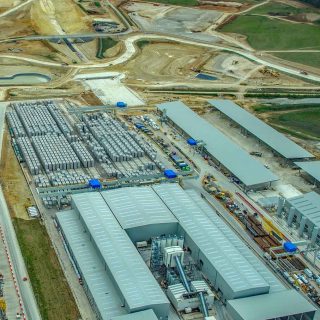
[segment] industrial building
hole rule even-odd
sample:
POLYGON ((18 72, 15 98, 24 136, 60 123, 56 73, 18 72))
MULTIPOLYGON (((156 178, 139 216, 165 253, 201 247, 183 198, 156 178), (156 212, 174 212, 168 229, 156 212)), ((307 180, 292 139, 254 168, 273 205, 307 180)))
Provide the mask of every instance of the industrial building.
POLYGON ((320 186, 320 161, 312 161, 308 162, 295 162, 295 166, 296 165, 301 169, 300 171, 303 176, 309 181, 313 184, 317 186, 320 186), (302 173, 301 171, 302 169, 302 173))
POLYGON ((250 134, 273 150, 274 153, 288 160, 292 161, 300 159, 310 159, 315 157, 313 155, 286 137, 273 128, 233 102, 229 100, 214 100, 208 100, 209 104, 211 105, 237 124, 243 129, 245 134, 250 134))
POLYGON ((187 137, 203 142, 205 151, 218 165, 225 169, 240 181, 244 189, 249 190, 263 189, 269 186, 273 182, 279 178, 269 170, 261 163, 252 157, 244 150, 237 145, 216 128, 199 116, 184 104, 180 101, 176 101, 157 105, 158 109, 187 137))
POLYGON ((286 220, 289 226, 297 228, 300 236, 305 236, 311 239, 311 242, 320 244, 320 231, 319 233, 320 225, 320 195, 315 192, 310 192, 305 194, 291 198, 287 199, 280 198, 279 201, 277 213, 278 215, 286 220))
POLYGON ((295 319, 313 319, 315 308, 298 293, 285 287, 280 281, 252 252, 233 232, 204 200, 194 190, 183 190, 176 182, 145 187, 131 187, 94 193, 83 193, 72 196, 72 210, 57 212, 57 222, 77 271, 83 282, 84 287, 99 318, 105 320, 118 319, 143 319, 134 313, 152 309, 158 319, 165 319, 169 316, 169 299, 176 310, 199 308, 205 319, 211 319, 208 315, 216 294, 227 304, 227 309, 234 320, 251 320, 250 305, 254 305, 255 315, 254 320, 276 319, 280 317, 295 319), (155 252, 162 253, 168 276, 175 277, 177 282, 169 283, 166 291, 168 299, 153 276, 153 256, 155 252), (139 241, 149 242, 152 238, 151 248, 155 246, 155 251, 151 251, 150 270, 132 242, 139 241), (205 279, 191 279, 183 270, 183 260, 189 255, 205 279), (173 269, 177 269, 179 277, 171 274, 173 269), (275 309, 267 311, 267 306, 273 304, 275 309), (294 309, 291 304, 293 300, 297 305, 294 309))

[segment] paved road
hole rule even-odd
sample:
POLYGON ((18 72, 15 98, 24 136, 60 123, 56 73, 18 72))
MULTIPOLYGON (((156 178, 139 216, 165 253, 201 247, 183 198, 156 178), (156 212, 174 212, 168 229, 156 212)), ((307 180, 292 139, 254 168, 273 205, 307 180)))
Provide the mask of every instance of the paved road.
MULTIPOLYGON (((42 320, 36 302, 30 282, 31 281, 22 281, 23 277, 28 276, 26 268, 19 245, 16 236, 15 232, 10 216, 9 212, 3 192, 2 188, 0 186, 0 225, 2 226, 7 244, 17 282, 22 299, 25 312, 27 319, 32 320, 42 320)), ((1 103, 0 114, 0 155, 1 153, 2 141, 3 137, 4 127, 5 103, 1 103)))
POLYGON ((0 18, 2 18, 9 15, 14 13, 18 10, 31 3, 36 0, 29 0, 22 2, 22 3, 15 7, 4 12, 0 14, 0 18))

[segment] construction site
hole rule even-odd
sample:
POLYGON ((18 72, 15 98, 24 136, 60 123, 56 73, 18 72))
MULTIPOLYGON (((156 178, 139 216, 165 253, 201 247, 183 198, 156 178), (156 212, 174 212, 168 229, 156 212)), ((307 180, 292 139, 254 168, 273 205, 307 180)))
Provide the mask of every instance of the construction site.
POLYGON ((192 0, 147 2, 111 0, 5 0, 0 2, 0 148, 0 319, 43 320, 78 319, 129 320, 269 320, 283 319, 316 320, 320 318, 320 248, 319 143, 318 118, 320 70, 315 57, 318 52, 318 9, 306 3, 294 1, 200 1, 192 0))

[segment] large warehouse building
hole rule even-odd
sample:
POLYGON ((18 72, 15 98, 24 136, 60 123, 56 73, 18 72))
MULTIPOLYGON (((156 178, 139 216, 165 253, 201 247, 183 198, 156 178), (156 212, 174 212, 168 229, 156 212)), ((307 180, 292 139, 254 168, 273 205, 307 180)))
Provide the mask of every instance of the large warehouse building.
POLYGON ((280 216, 284 215, 285 219, 286 219, 289 226, 295 225, 298 230, 300 236, 306 234, 310 238, 312 243, 316 243, 320 244, 320 195, 315 192, 310 192, 305 194, 288 199, 284 199, 280 198, 279 201, 277 214, 280 216))
POLYGON ((263 189, 269 186, 273 182, 279 178, 269 170, 264 167, 264 165, 252 157, 244 150, 232 141, 221 132, 205 120, 199 116, 179 100, 174 102, 165 103, 157 105, 160 111, 165 113, 167 117, 175 126, 181 130, 183 134, 196 140, 204 142, 204 148, 210 157, 234 176, 239 179, 245 190, 258 189, 263 189))
POLYGON ((292 161, 299 159, 310 159, 315 157, 313 155, 264 122, 253 115, 230 100, 214 100, 216 99, 208 101, 211 105, 222 113, 234 122, 236 123, 248 133, 255 137, 273 150, 274 153, 281 156, 286 159, 292 161))
POLYGON ((177 184, 170 183, 147 187, 135 187, 112 190, 99 193, 85 193, 72 196, 72 210, 57 212, 57 221, 77 270, 83 280, 84 287, 99 318, 104 320, 139 319, 140 312, 147 312, 160 319, 170 319, 169 302, 134 245, 135 241, 148 240, 152 237, 174 233, 184 238, 184 247, 190 254, 205 276, 210 285, 227 305, 227 309, 234 320, 251 320, 253 315, 245 308, 254 304, 255 316, 254 320, 272 320, 280 317, 306 320, 313 319, 315 308, 298 293, 285 287, 280 281, 249 249, 217 215, 207 203, 193 190, 184 190, 177 184), (275 308, 269 311, 266 306, 274 304, 275 308), (295 308, 291 305, 294 300, 295 308))
POLYGON ((295 162, 295 166, 296 165, 301 169, 300 172, 312 183, 317 186, 320 186, 320 161, 311 161, 307 162, 295 162), (302 173, 301 171, 302 169, 302 173))

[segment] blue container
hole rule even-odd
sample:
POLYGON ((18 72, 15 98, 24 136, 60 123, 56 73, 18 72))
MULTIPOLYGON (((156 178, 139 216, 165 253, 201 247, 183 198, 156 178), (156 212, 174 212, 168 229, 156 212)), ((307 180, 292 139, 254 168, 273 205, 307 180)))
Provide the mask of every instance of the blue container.
POLYGON ((89 180, 89 186, 94 189, 100 189, 102 187, 100 181, 97 179, 93 179, 89 180))
POLYGON ((127 107, 127 103, 120 101, 116 103, 116 106, 120 108, 124 108, 127 107))
POLYGON ((291 242, 285 242, 283 245, 283 247, 287 253, 288 252, 291 253, 291 252, 295 252, 297 250, 297 246, 291 242))
POLYGON ((135 123, 136 128, 141 129, 145 127, 143 124, 139 123, 135 123))
POLYGON ((195 139, 191 138, 189 138, 188 140, 187 138, 187 143, 190 145, 195 146, 193 145, 197 145, 197 141, 195 139))
POLYGON ((164 169, 164 176, 169 179, 172 179, 177 177, 177 176, 176 172, 170 169, 166 169, 165 171, 164 169))

